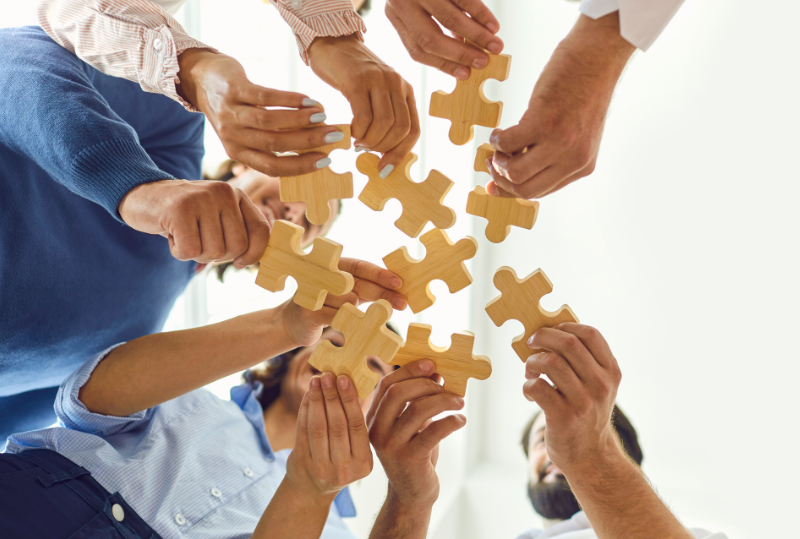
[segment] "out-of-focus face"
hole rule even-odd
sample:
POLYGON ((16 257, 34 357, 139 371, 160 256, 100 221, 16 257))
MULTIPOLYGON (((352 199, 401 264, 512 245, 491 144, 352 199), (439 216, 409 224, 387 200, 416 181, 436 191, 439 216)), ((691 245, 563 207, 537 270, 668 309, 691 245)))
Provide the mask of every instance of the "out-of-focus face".
POLYGON ((545 444, 546 420, 544 413, 539 413, 531 428, 528 450, 529 480, 528 492, 530 500, 536 512, 547 519, 564 520, 569 518, 581 509, 572 492, 568 482, 560 469, 550 461, 545 444))
MULTIPOLYGON (((344 337, 339 331, 329 328, 324 331, 320 339, 316 344, 303 348, 292 358, 281 384, 281 389, 279 398, 283 400, 288 409, 296 413, 298 412, 303 398, 308 389, 309 382, 312 377, 321 373, 317 369, 310 365, 308 361, 316 347, 324 340, 330 340, 335 346, 340 347, 344 345, 344 337)), ((383 377, 394 369, 376 356, 369 356, 367 360, 369 368, 383 377)), ((366 415, 374 393, 374 389, 366 399, 359 399, 362 411, 366 415)))
POLYGON ((234 177, 227 182, 231 185, 243 191, 262 213, 272 226, 276 220, 285 220, 306 228, 302 242, 303 246, 308 245, 316 236, 325 235, 339 211, 339 200, 331 200, 331 217, 328 222, 320 226, 311 224, 305 216, 306 208, 305 202, 281 202, 279 192, 279 178, 269 176, 241 164, 236 164, 233 169, 234 177))

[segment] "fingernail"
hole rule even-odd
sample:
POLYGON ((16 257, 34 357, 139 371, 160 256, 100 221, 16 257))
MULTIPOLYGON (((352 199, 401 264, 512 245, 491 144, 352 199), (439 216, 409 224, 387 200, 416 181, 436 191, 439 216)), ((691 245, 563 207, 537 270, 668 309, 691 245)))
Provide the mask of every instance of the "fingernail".
POLYGON ((393 302, 393 307, 398 310, 404 310, 406 306, 406 302, 403 298, 397 297, 393 302))
POLYGON ((459 80, 465 80, 469 78, 470 72, 467 68, 463 67, 456 68, 455 75, 459 80))
POLYGON ((310 384, 311 388, 320 388, 320 378, 317 376, 311 378, 310 384))
POLYGON ((334 383, 334 379, 332 374, 327 372, 322 374, 322 386, 326 388, 330 388, 333 387, 334 383))
POLYGON ((459 417, 465 424, 467 420, 466 418, 463 414, 457 414, 458 418, 459 417))
POLYGON ((403 284, 401 279, 398 277, 392 277, 389 282, 390 286, 395 289, 400 288, 403 284))
POLYGON ((320 112, 312 115, 311 114, 310 121, 312 123, 319 123, 325 121, 327 117, 325 113, 324 112, 320 112))
POLYGON ((499 25, 496 23, 492 22, 488 24, 487 24, 486 28, 491 32, 496 34, 499 30, 499 25))
POLYGON ((319 105, 319 102, 310 98, 304 98, 301 104, 305 107, 311 107, 319 105))
POLYGON ((319 169, 329 166, 331 163, 331 159, 326 157, 326 158, 319 159, 316 163, 316 168, 319 169))
POLYGON ((435 367, 434 363, 430 360, 426 359, 427 360, 423 360, 420 364, 420 368, 425 372, 428 372, 433 371, 435 367))
POLYGON ((499 43, 493 42, 494 43, 490 43, 487 49, 490 53, 497 54, 501 51, 501 47, 499 43))
POLYGON ((239 262, 234 262, 234 267, 239 270, 244 268, 245 266, 243 265, 239 262))
POLYGON ((326 143, 333 143, 341 141, 344 137, 343 133, 339 131, 334 131, 326 134, 324 139, 326 143))
POLYGON ((498 196, 499 192, 497 187, 495 183, 493 181, 489 182, 488 182, 485 188, 487 193, 492 196, 498 196))
POLYGON ((395 166, 390 164, 383 167, 379 174, 382 179, 384 179, 393 171, 394 167, 395 166))
POLYGON ((460 397, 457 397, 455 400, 457 405, 459 406, 463 406, 464 402, 464 399, 460 397))
POLYGON ((482 69, 487 66, 488 60, 485 58, 478 58, 473 61, 473 67, 477 69, 482 69))
POLYGON ((339 388, 344 390, 349 388, 350 386, 350 381, 348 377, 346 376, 340 376, 338 379, 338 384, 339 388))
POLYGON ((356 154, 357 153, 367 151, 370 149, 362 145, 357 145, 355 149, 356 154))

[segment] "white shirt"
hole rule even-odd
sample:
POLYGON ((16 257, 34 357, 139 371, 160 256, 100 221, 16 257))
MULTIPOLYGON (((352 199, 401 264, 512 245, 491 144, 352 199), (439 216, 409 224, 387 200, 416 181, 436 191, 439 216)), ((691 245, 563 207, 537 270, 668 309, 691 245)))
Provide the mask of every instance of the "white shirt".
POLYGON ((599 18, 615 11, 619 11, 621 33, 622 37, 639 49, 646 51, 658 37, 681 6, 684 0, 583 0, 579 9, 585 15, 593 19, 599 18))
MULTIPOLYGON (((592 528, 590 522, 583 511, 577 513, 570 519, 555 524, 546 530, 531 529, 519 536, 517 539, 546 539, 554 537, 561 539, 597 539, 597 536, 592 528)), ((722 533, 714 533, 698 528, 690 528, 689 531, 693 534, 696 539, 727 539, 726 535, 722 533)))

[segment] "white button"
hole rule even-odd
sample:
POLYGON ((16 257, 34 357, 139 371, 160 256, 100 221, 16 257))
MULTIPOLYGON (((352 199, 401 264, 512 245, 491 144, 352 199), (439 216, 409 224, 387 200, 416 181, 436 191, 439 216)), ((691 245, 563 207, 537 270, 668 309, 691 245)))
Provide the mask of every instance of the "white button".
POLYGON ((176 514, 175 518, 175 522, 180 526, 182 526, 186 523, 186 519, 183 515, 179 513, 180 514, 176 514))
POLYGON ((302 0, 291 0, 291 5, 292 9, 296 10, 300 10, 302 8, 303 4, 302 0))
POLYGON ((122 522, 124 519, 125 513, 124 515, 124 510, 122 506, 118 504, 114 504, 112 507, 112 514, 115 519, 119 522, 122 522))
POLYGON ((244 475, 248 477, 253 477, 254 473, 251 469, 247 468, 246 467, 243 471, 244 475))
POLYGON ((222 494, 220 490, 217 488, 212 488, 210 492, 211 492, 212 496, 219 498, 222 494))
POLYGON ((160 51, 162 47, 162 41, 160 38, 156 38, 153 42, 153 47, 156 51, 160 51))

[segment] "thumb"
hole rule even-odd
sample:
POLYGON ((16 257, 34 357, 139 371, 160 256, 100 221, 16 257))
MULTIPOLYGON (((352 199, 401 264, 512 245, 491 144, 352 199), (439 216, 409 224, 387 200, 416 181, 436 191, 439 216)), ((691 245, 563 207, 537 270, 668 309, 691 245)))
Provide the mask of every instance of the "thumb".
POLYGON ((490 143, 494 150, 512 155, 535 143, 533 129, 529 123, 521 123, 504 130, 502 129, 495 129, 490 136, 490 143))

